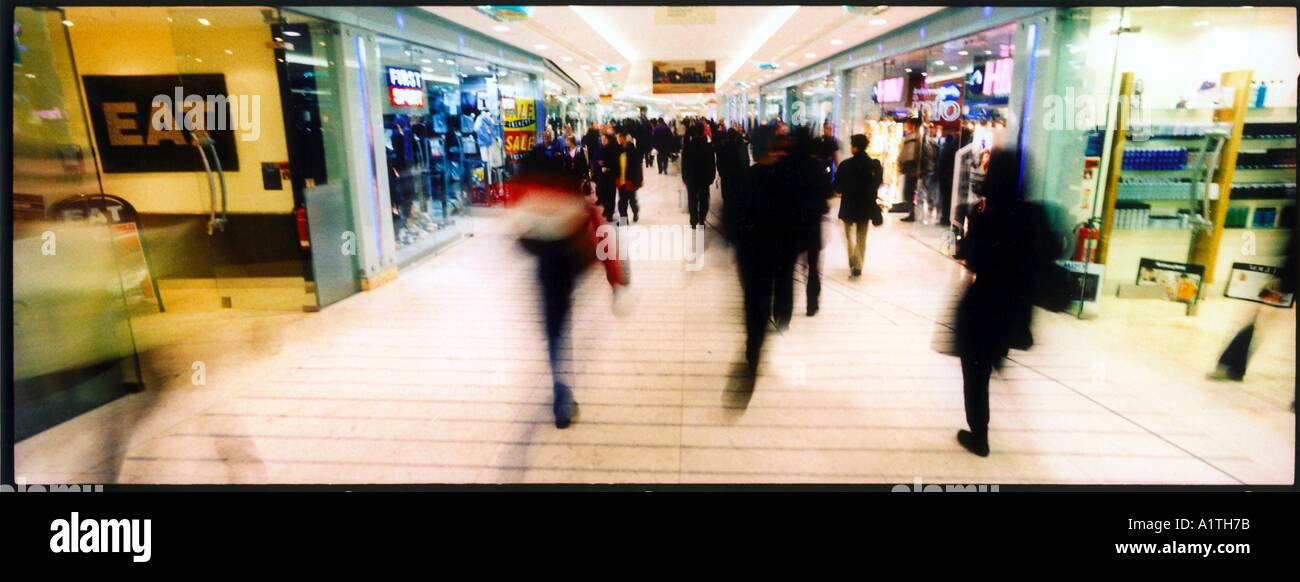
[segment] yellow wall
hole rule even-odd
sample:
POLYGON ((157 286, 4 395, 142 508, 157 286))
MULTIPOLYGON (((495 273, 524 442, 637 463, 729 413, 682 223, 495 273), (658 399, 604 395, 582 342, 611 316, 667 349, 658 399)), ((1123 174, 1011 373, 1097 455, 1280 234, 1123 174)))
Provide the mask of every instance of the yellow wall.
MULTIPOLYGON (((262 8, 79 8, 66 8, 75 61, 80 75, 143 75, 213 73, 224 74, 227 91, 232 95, 260 95, 260 137, 254 141, 235 140, 241 170, 226 173, 230 213, 289 213, 293 207, 292 190, 286 181, 283 191, 262 189, 261 163, 288 161, 275 58, 271 46, 271 29, 263 21, 262 8), (207 27, 198 22, 200 17, 211 22, 207 27)), ((161 173, 103 173, 104 192, 126 198, 142 213, 206 214, 209 209, 209 189, 204 171, 161 173)))

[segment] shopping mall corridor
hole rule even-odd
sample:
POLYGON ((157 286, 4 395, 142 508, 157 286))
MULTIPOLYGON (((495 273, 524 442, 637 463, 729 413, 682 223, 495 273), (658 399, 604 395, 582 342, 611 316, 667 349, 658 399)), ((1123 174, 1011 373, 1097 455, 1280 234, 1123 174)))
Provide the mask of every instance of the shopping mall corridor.
MULTIPOLYGON (((963 269, 927 244, 935 229, 891 220, 871 233, 865 276, 850 281, 838 222, 828 223, 821 312, 805 318, 802 285, 797 283, 795 320, 783 335, 773 331, 753 398, 744 407, 725 390, 743 342, 740 292, 730 250, 711 230, 703 269, 689 272, 680 261, 638 261, 631 266, 637 309, 623 319, 612 315, 610 290, 598 270, 589 271, 576 297, 572 338, 580 419, 566 431, 552 425, 551 390, 532 265, 500 216, 475 216, 474 236, 404 272, 395 282, 315 313, 288 317, 278 325, 280 342, 244 358, 214 364, 206 386, 190 387, 188 364, 175 375, 180 384, 124 398, 17 444, 17 478, 31 482, 264 483, 764 482, 959 483, 1288 483, 1293 472, 1294 422, 1286 380, 1248 386, 1219 384, 1160 345, 1128 346, 1149 340, 1135 320, 1083 322, 1059 314, 1039 314, 1034 350, 1014 353, 992 383, 992 456, 978 459, 958 446, 953 433, 965 426, 958 360, 942 353, 963 269)), ((650 173, 642 193, 642 225, 686 223, 677 206, 677 177, 650 173)), ((1211 305, 1201 319, 1162 341, 1216 345, 1228 326, 1211 305)), ((1294 327, 1290 328, 1290 355, 1261 354, 1261 370, 1294 368, 1294 327)))

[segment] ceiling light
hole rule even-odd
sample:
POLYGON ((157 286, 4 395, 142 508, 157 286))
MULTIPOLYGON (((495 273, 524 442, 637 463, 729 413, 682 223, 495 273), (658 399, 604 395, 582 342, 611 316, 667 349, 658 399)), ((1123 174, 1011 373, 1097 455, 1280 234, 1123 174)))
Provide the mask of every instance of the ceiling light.
POLYGON ((63 20, 62 22, 65 26, 70 27, 74 25, 73 21, 69 20, 63 20))
POLYGON ((197 21, 201 24, 205 26, 209 26, 210 25, 210 21, 208 19, 204 18, 198 18, 197 21))
POLYGON ((545 50, 549 47, 547 45, 538 43, 540 44, 537 44, 533 45, 535 49, 540 50, 545 50))
POLYGON ((420 63, 430 63, 432 62, 431 59, 424 58, 426 59, 421 59, 420 63))
POLYGON ((296 31, 289 30, 284 31, 284 36, 294 37, 298 37, 302 34, 296 31))
POLYGON ((811 59, 816 57, 817 56, 815 53, 809 52, 804 54, 805 58, 807 58, 811 59))
POLYGON ((875 26, 882 26, 888 23, 886 19, 880 18, 877 18, 869 20, 869 24, 875 26))
POLYGON ((958 51, 957 55, 965 56, 969 54, 969 52, 965 50, 958 51))
POLYGON ((592 68, 588 65, 584 64, 582 65, 580 65, 580 69, 585 70, 589 70, 592 68))
POLYGON ((1193 22, 1193 26, 1196 27, 1202 27, 1206 26, 1210 23, 1209 22, 1205 20, 1201 20, 1193 22))
POLYGON ((510 27, 503 25, 496 25, 491 29, 497 32, 510 32, 510 27))
POLYGON ((564 56, 563 58, 562 56, 562 61, 568 62, 572 62, 573 60, 573 58, 572 57, 564 56))
POLYGON ((836 45, 836 46, 844 44, 844 41, 839 39, 832 39, 828 42, 832 45, 836 45))
POLYGON ((789 66, 792 67, 797 66, 797 63, 792 61, 786 63, 788 67, 789 66))
POLYGON ((224 52, 229 55, 233 55, 233 51, 230 49, 225 49, 224 52))

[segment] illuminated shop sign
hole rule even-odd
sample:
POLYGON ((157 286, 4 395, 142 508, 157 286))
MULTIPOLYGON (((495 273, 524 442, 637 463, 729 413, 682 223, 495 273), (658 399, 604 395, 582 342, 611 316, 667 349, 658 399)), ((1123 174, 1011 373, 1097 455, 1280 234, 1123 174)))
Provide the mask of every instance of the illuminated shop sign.
POLYGON ((894 103, 902 101, 904 93, 905 78, 901 77, 894 77, 881 80, 877 82, 875 89, 875 99, 877 103, 894 103))
POLYGON ((424 90, 422 74, 418 71, 395 67, 386 67, 390 99, 390 103, 395 107, 425 107, 424 90))

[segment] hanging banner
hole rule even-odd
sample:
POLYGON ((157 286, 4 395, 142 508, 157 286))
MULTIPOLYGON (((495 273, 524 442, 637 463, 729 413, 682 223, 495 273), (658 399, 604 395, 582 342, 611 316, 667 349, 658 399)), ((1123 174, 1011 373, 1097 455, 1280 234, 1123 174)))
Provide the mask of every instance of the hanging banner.
POLYGON ((659 94, 715 93, 716 61, 653 61, 652 93, 659 94))
POLYGON ((505 152, 509 159, 514 160, 523 159, 531 149, 536 141, 538 104, 533 99, 502 97, 501 102, 501 107, 505 139, 505 152))
POLYGON ((1279 267, 1233 262, 1229 282, 1225 291, 1225 297, 1261 303, 1275 307, 1288 308, 1294 304, 1294 293, 1282 291, 1281 269, 1279 267))

